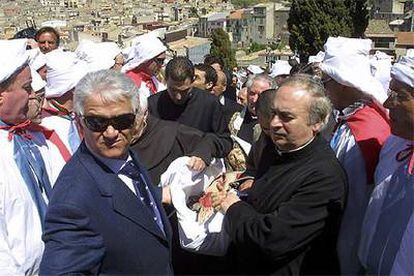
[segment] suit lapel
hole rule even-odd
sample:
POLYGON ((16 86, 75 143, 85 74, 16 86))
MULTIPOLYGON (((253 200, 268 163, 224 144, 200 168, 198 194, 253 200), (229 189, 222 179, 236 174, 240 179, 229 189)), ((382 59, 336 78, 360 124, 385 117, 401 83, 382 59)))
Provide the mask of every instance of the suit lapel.
POLYGON ((163 239, 167 239, 154 221, 153 221, 152 216, 146 208, 133 192, 129 189, 125 183, 104 164, 98 159, 93 156, 87 148, 84 142, 80 145, 80 152, 79 157, 82 164, 95 181, 95 182, 103 197, 112 197, 112 207, 114 211, 130 220, 132 222, 142 227, 153 234, 163 239))

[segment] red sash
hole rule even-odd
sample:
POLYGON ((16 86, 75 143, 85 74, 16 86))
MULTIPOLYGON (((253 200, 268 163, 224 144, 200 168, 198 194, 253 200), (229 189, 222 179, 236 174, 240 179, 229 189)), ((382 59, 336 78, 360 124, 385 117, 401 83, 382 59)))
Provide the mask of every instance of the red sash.
POLYGON ((378 162, 381 149, 386 140, 391 133, 388 116, 386 110, 376 102, 371 102, 363 108, 358 111, 347 119, 347 123, 361 151, 364 158, 368 184, 374 184, 374 174, 378 162))

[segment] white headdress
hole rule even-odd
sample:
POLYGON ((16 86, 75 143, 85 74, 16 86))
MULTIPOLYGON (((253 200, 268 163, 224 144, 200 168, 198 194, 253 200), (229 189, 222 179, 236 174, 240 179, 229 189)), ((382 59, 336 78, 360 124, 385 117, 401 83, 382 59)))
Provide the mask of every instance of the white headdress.
POLYGON ((109 69, 115 65, 115 59, 117 55, 121 54, 120 48, 113 42, 109 42, 95 43, 91 41, 87 40, 82 40, 79 45, 75 51, 77 58, 85 61, 88 65, 89 70, 91 72, 100 70, 109 69))
POLYGON ((18 70, 27 63, 28 59, 28 55, 26 51, 27 39, 14 39, 12 40, 0 40, 0 83, 7 80, 11 76, 18 70))
POLYGON ((323 61, 320 65, 321 70, 339 83, 346 86, 353 87, 364 93, 369 95, 381 103, 383 103, 387 97, 385 92, 380 82, 372 76, 369 58, 369 52, 371 48, 372 41, 369 39, 360 39, 340 37, 330 37, 324 45, 325 51, 325 56, 323 61))
POLYGON ((391 74, 392 78, 404 83, 413 88, 414 88, 414 57, 402 56, 399 61, 392 66, 391 70, 391 74))
POLYGON ((47 81, 47 84, 45 88, 45 94, 46 98, 52 98, 59 97, 63 95, 70 90, 75 87, 80 80, 87 74, 88 70, 86 62, 81 60, 76 57, 75 53, 62 51, 61 49, 56 49, 46 54, 47 64, 47 73, 46 77, 47 81))

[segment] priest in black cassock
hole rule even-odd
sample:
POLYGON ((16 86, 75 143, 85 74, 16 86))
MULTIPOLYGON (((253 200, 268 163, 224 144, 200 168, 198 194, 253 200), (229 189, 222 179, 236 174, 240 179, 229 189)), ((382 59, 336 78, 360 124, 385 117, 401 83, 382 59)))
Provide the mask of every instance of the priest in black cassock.
MULTIPOLYGON (((180 123, 194 128, 206 133, 206 139, 210 139, 208 145, 212 148, 208 151, 218 153, 216 157, 225 157, 232 148, 232 140, 230 137, 229 131, 224 118, 223 109, 216 97, 206 92, 193 87, 194 75, 194 67, 191 61, 184 57, 176 57, 169 62, 166 67, 167 90, 158 93, 153 95, 148 98, 148 105, 149 113, 156 117, 165 120, 176 121, 180 123)), ((209 160, 202 160, 201 158, 192 156, 193 169, 201 170, 208 164, 209 160)))
POLYGON ((323 87, 308 76, 297 75, 286 81, 277 91, 273 100, 272 110, 273 116, 270 125, 270 135, 278 153, 277 160, 261 178, 257 180, 250 190, 245 201, 240 200, 236 194, 223 191, 213 196, 213 206, 225 213, 224 228, 232 240, 228 252, 230 268, 229 273, 258 274, 277 274, 290 275, 311 274, 315 275, 326 274, 332 275, 340 273, 336 249, 336 244, 342 212, 344 208, 347 188, 346 175, 332 150, 319 133, 329 117, 331 109, 330 102, 325 96, 323 87))

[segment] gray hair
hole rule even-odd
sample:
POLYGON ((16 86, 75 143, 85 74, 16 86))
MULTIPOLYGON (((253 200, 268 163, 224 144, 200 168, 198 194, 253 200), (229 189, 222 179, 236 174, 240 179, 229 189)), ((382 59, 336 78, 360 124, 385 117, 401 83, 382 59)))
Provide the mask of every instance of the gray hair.
POLYGON ((310 75, 304 74, 296 74, 286 79, 280 87, 286 86, 300 88, 308 92, 312 99, 311 100, 309 110, 309 116, 308 123, 311 125, 319 123, 323 124, 320 130, 321 131, 327 124, 332 111, 332 104, 327 96, 326 98, 325 89, 321 82, 314 78, 310 75))
POLYGON ((121 73, 111 70, 102 70, 94 72, 90 72, 83 77, 75 87, 74 98, 74 110, 76 114, 83 115, 84 111, 84 106, 86 99, 92 95, 98 94, 102 98, 103 102, 114 102, 125 99, 130 100, 132 106, 134 110, 134 112, 141 113, 137 86, 128 77, 121 73))
POLYGON ((261 81, 266 82, 269 84, 269 89, 273 89, 277 88, 277 86, 274 80, 265 73, 260 74, 251 76, 250 76, 246 82, 246 85, 245 85, 248 91, 250 91, 254 83, 257 82, 261 81))

